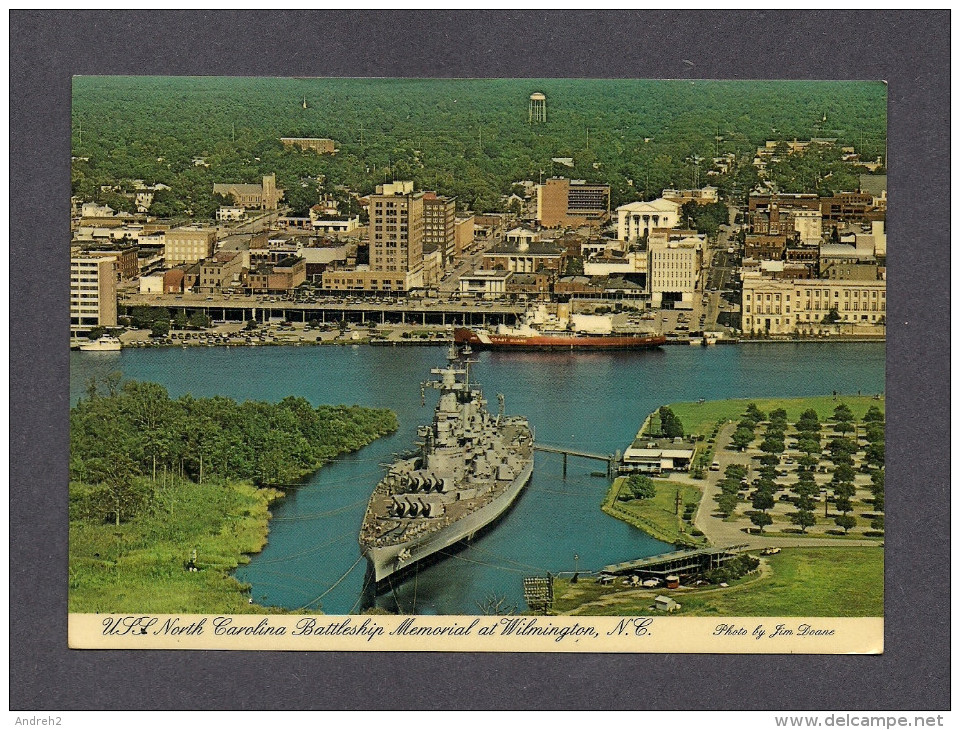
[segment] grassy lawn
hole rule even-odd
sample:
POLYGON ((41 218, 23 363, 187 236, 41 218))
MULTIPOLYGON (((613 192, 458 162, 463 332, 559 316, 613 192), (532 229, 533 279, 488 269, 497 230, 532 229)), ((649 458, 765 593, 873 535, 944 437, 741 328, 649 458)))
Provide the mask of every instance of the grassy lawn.
POLYGON ((756 573, 733 583, 727 588, 638 591, 617 583, 607 588, 588 578, 572 585, 566 580, 555 580, 554 612, 571 612, 578 615, 652 615, 653 597, 658 594, 668 594, 681 604, 679 615, 755 616, 795 616, 858 617, 883 615, 883 550, 875 547, 838 547, 784 548, 781 553, 766 558, 769 568, 764 574, 756 573))
POLYGON ((621 486, 626 482, 626 477, 620 477, 615 480, 607 494, 602 507, 603 511, 636 527, 662 541, 672 543, 680 541, 705 544, 705 537, 694 537, 689 534, 690 525, 686 525, 676 513, 676 497, 679 489, 682 504, 681 515, 686 504, 698 505, 701 497, 701 491, 693 486, 658 479, 654 480, 656 495, 650 499, 640 500, 617 501, 621 486))
POLYGON ((273 489, 257 489, 245 483, 218 484, 185 482, 160 493, 151 511, 119 526, 85 521, 72 521, 69 534, 70 612, 237 613, 268 613, 268 609, 249 604, 247 590, 228 573, 249 559, 246 554, 258 552, 267 541, 269 503, 281 494, 273 489), (190 572, 184 568, 196 548, 198 572, 190 572))
POLYGON ((875 400, 873 396, 840 396, 836 399, 829 395, 801 398, 761 398, 708 401, 701 404, 694 402, 686 402, 674 403, 669 406, 681 421, 686 432, 701 435, 709 435, 719 419, 737 421, 751 402, 755 403, 760 410, 766 413, 781 407, 785 409, 789 423, 795 423, 803 411, 813 407, 822 422, 826 421, 840 403, 846 404, 852 411, 856 419, 860 420, 871 406, 877 406, 881 412, 885 412, 885 398, 875 400))

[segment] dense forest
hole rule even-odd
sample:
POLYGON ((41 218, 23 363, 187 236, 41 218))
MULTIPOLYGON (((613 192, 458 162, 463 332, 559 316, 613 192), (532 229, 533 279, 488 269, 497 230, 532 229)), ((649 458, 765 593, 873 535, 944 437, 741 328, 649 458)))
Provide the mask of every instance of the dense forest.
MULTIPOLYGON (((460 207, 481 211, 498 209, 500 196, 510 192, 512 182, 555 174, 611 184, 613 206, 636 199, 651 199, 668 187, 688 187, 709 181, 725 191, 749 189, 756 179, 750 162, 755 147, 771 139, 834 137, 869 160, 886 154, 886 87, 880 82, 723 82, 719 81, 347 79, 186 77, 75 77, 73 88, 72 131, 72 184, 74 195, 123 206, 122 198, 100 188, 135 178, 172 187, 158 194, 151 213, 211 217, 218 203, 212 192, 214 182, 259 182, 261 176, 275 171, 293 209, 301 211, 322 192, 335 193, 344 186, 363 195, 389 179, 413 179, 418 187, 457 196, 460 207), (340 151, 332 157, 282 147, 280 136, 331 137, 340 151), (528 98, 536 90, 547 94, 548 122, 528 124, 528 98), (733 152, 741 162, 730 175, 706 178, 712 157, 733 152), (572 168, 551 159, 573 157, 572 168)), ((812 159, 805 165, 791 164, 771 173, 797 192, 847 189, 856 176, 844 177, 835 159, 812 159)))
POLYGON ((252 481, 262 486, 292 483, 339 454, 355 450, 398 427, 395 415, 389 410, 342 406, 313 406, 303 398, 289 397, 275 404, 252 401, 238 403, 225 397, 197 398, 187 395, 174 400, 160 384, 132 381, 124 383, 108 378, 103 390, 91 382, 87 395, 70 410, 70 437, 71 517, 121 522, 148 506, 158 486, 182 477, 200 483, 227 479, 252 481))

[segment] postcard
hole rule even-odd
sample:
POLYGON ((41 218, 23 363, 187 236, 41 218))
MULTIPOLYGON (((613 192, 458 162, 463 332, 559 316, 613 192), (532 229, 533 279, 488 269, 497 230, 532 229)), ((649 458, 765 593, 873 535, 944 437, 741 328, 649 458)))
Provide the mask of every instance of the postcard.
POLYGON ((764 653, 878 653, 883 652, 886 280, 886 87, 882 82, 550 79, 415 79, 81 76, 73 78, 70 319, 69 646, 78 649, 216 649, 400 651, 764 653))

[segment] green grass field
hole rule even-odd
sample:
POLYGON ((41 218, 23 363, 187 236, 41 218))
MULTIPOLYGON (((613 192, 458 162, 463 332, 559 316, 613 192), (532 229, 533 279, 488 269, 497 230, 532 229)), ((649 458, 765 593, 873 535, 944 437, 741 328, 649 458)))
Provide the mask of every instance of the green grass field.
POLYGON ((682 422, 685 432, 700 435, 708 435, 719 420, 738 420, 752 401, 760 410, 768 414, 772 410, 783 407, 786 411, 788 421, 795 422, 803 411, 812 408, 817 412, 821 422, 827 420, 840 403, 846 404, 859 421, 871 406, 876 406, 885 413, 885 400, 882 396, 878 401, 872 396, 832 396, 828 395, 799 398, 762 398, 709 401, 700 404, 696 402, 686 402, 674 403, 669 406, 682 422))
POLYGON ((836 547, 784 548, 780 554, 767 557, 770 570, 744 577, 727 588, 638 591, 616 583, 608 588, 588 579, 582 579, 575 585, 564 579, 555 581, 554 612, 578 615, 652 615, 653 597, 659 593, 668 594, 682 605, 678 615, 867 617, 883 615, 883 549, 875 547, 836 547))
POLYGON ((705 543, 705 538, 695 538, 689 534, 690 527, 676 513, 676 497, 679 489, 682 505, 698 504, 702 495, 699 489, 689 485, 655 479, 656 495, 652 498, 641 500, 617 501, 617 496, 626 478, 622 477, 615 480, 607 494, 602 507, 603 511, 636 527, 656 538, 665 542, 674 543, 681 541, 693 543, 705 543))
POLYGON ((221 484, 184 482, 161 492, 149 512, 119 526, 85 521, 71 521, 69 534, 70 612, 237 613, 268 613, 267 609, 248 603, 248 591, 229 573, 263 547, 267 538, 270 501, 281 495, 278 491, 240 483, 221 484), (190 572, 184 567, 196 548, 198 572, 190 572))

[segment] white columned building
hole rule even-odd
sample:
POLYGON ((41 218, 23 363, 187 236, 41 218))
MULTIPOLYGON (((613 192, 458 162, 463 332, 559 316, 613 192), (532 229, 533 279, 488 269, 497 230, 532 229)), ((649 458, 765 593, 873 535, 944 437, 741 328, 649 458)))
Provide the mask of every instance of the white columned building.
POLYGON ((646 202, 640 201, 623 205, 616 209, 618 225, 618 239, 627 242, 631 242, 648 235, 655 228, 676 228, 680 222, 680 213, 681 205, 674 201, 662 198, 646 202))

